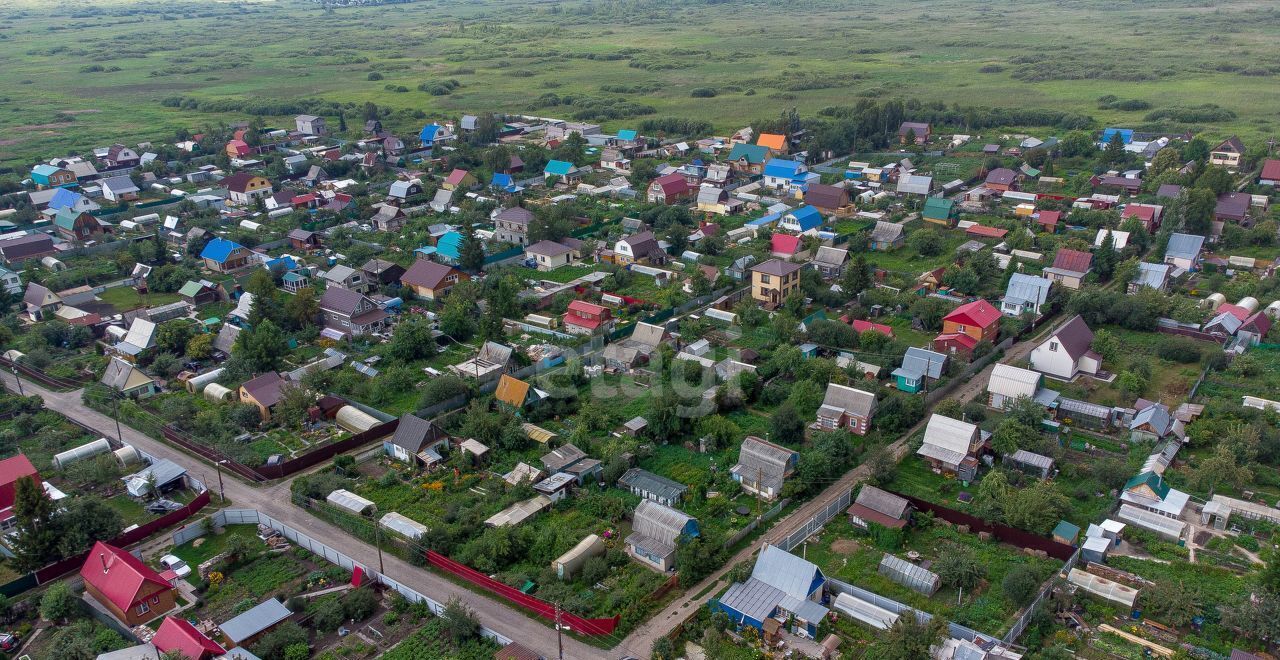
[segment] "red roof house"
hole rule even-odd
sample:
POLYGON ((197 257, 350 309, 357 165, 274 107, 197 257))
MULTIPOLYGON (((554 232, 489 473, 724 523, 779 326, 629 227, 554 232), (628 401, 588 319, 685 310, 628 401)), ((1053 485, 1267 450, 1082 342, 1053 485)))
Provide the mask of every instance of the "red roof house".
POLYGON ((961 333, 944 333, 937 336, 933 342, 933 350, 948 355, 962 357, 969 360, 979 342, 969 335, 961 333))
POLYGON ((771 248, 772 256, 785 259, 793 257, 800 252, 801 237, 786 234, 776 233, 771 236, 771 248))
POLYGON ((1130 218, 1134 218, 1138 219, 1149 233, 1154 233, 1159 227, 1161 223, 1161 212, 1164 208, 1157 205, 1153 205, 1134 203, 1129 203, 1124 208, 1121 214, 1121 223, 1130 218))
POLYGON ((1002 239, 1008 234, 1008 230, 975 224, 970 226, 966 230, 966 234, 971 237, 978 238, 983 238, 1002 239))
POLYGON ((241 139, 233 139, 227 143, 225 150, 229 157, 236 158, 244 158, 252 154, 252 148, 246 142, 241 139))
POLYGON ((1263 185, 1280 185, 1280 160, 1274 159, 1268 159, 1263 162, 1261 174, 1258 182, 1263 185))
POLYGON ((563 319, 565 327, 570 333, 581 334, 593 334, 611 325, 611 309, 581 300, 574 300, 569 305, 563 319))
POLYGON ((650 183, 647 193, 648 199, 651 203, 672 204, 684 197, 688 196, 692 189, 685 178, 680 173, 672 173, 656 178, 650 183))
POLYGON ((1251 312, 1246 308, 1233 304, 1225 303, 1214 309, 1214 314, 1230 313, 1234 317, 1243 322, 1250 316, 1251 312))
POLYGON ((80 572, 88 593, 129 627, 150 621, 160 614, 171 610, 175 605, 176 591, 161 575, 127 551, 99 541, 92 548, 80 572))
POLYGON ((851 322, 851 325, 856 332, 860 334, 869 331, 873 331, 881 334, 887 337, 893 338, 893 330, 890 326, 876 323, 865 320, 856 319, 851 322))
POLYGON ((0 461, 0 527, 4 527, 3 522, 12 518, 17 482, 24 477, 32 477, 38 485, 41 480, 37 470, 25 455, 20 454, 0 461))
POLYGON ((187 621, 178 617, 168 616, 162 623, 150 642, 162 653, 178 652, 189 660, 206 660, 226 653, 225 649, 198 631, 187 621))
POLYGON ((1262 312, 1256 312, 1244 320, 1237 332, 1245 331, 1252 332, 1262 337, 1266 336, 1272 326, 1272 319, 1262 312))
POLYGON ((1041 210, 1034 213, 1033 217, 1035 221, 1044 231, 1052 233, 1055 232, 1062 215, 1060 211, 1041 210))
POLYGON ((960 334, 970 336, 974 341, 974 346, 978 342, 985 340, 994 341, 999 332, 999 321, 1001 317, 1000 311, 986 301, 979 299, 958 307, 943 318, 942 334, 960 334))

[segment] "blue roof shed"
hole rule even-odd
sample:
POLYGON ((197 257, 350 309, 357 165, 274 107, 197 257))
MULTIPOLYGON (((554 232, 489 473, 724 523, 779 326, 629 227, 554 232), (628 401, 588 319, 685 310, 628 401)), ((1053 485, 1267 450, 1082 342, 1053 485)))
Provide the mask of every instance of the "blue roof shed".
POLYGON ((622 129, 624 130, 619 130, 617 136, 619 140, 628 141, 632 141, 636 139, 638 135, 637 130, 627 129, 622 129))
POLYGON ((573 172, 575 168, 573 164, 569 162, 557 160, 551 160, 546 165, 544 171, 544 175, 552 175, 564 177, 569 175, 573 172))
POLYGON ((1105 144, 1110 142, 1114 134, 1119 134, 1123 143, 1127 145, 1133 141, 1133 130, 1120 128, 1108 127, 1102 132, 1101 142, 1105 144))
POLYGON ((58 188, 48 203, 48 208, 56 210, 66 208, 73 208, 83 199, 83 195, 65 188, 58 188))

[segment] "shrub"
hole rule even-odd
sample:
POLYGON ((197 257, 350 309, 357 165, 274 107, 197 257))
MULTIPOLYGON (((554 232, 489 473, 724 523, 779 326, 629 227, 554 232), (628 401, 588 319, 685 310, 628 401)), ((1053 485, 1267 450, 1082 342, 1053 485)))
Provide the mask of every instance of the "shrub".
POLYGON ((343 606, 347 618, 357 621, 363 620, 370 616, 378 607, 378 597, 371 587, 351 590, 342 600, 343 606))
POLYGON ((1006 597, 1020 607, 1029 604, 1036 594, 1040 584, 1040 580, 1034 569, 1024 564, 1016 567, 1007 574, 1002 582, 1002 588, 1006 597))
POLYGON ((1157 356, 1170 361, 1185 364, 1197 363, 1201 357, 1201 350, 1199 345, 1193 340, 1185 338, 1170 338, 1160 343, 1157 349, 1157 356))
POLYGON ((717 91, 712 88, 696 88, 691 91, 691 97, 696 98, 711 98, 717 96, 717 91))
POLYGON ((372 81, 379 81, 384 79, 383 74, 376 72, 370 72, 367 77, 367 80, 372 81))

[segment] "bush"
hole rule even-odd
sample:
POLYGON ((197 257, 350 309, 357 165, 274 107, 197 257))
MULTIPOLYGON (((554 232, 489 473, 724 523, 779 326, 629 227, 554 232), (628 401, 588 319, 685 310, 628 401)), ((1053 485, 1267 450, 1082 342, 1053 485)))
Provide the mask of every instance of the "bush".
POLYGON ((331 632, 341 626, 347 617, 343 602, 335 596, 329 596, 319 600, 314 604, 312 622, 317 629, 324 632, 331 632))
POLYGON ((361 588, 350 591, 342 600, 344 612, 348 618, 357 621, 361 621, 367 618, 377 610, 379 601, 378 597, 372 588, 361 588))
POLYGON ((383 80, 383 74, 376 72, 372 72, 367 75, 367 80, 372 81, 378 81, 383 80))
POLYGON ((691 97, 696 98, 711 98, 717 96, 717 91, 713 88, 696 88, 691 91, 691 97))
POLYGON ((289 648, 301 644, 305 646, 308 641, 308 634, 297 622, 287 621, 262 637, 256 645, 252 648, 252 652, 260 658, 270 658, 285 657, 289 648))
POLYGON ((1201 348, 1194 340, 1179 337, 1166 339, 1157 348, 1157 355, 1163 359, 1183 364, 1197 363, 1201 357, 1201 348))
POLYGON ((1002 582, 1002 588, 1006 597, 1020 607, 1027 605, 1033 600, 1040 586, 1039 577, 1034 569, 1024 564, 1016 567, 1007 574, 1002 582))

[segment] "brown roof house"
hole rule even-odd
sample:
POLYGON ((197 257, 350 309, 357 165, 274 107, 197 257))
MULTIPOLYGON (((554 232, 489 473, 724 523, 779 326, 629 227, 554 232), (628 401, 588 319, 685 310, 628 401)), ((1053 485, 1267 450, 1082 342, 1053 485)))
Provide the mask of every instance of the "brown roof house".
POLYGON ((251 404, 258 407, 262 421, 270 421, 272 408, 283 399, 283 389, 286 385, 286 381, 276 372, 267 372, 243 383, 239 389, 239 400, 243 403, 251 404))
POLYGON ((924 145, 927 142, 931 134, 931 127, 929 123, 915 122, 902 122, 898 130, 899 139, 901 144, 907 144, 909 136, 914 144, 924 145))
POLYGON ((1033 349, 1030 355, 1030 368, 1050 376, 1063 380, 1072 380, 1078 374, 1097 375, 1101 369, 1102 357, 1091 349, 1094 334, 1080 315, 1076 315, 1056 330, 1049 338, 1033 349))
POLYGON ((751 295, 756 301, 769 306, 779 305, 792 293, 800 290, 800 272, 802 265, 774 258, 750 268, 751 276, 751 295))
POLYGON ((1233 135, 1215 147, 1210 153, 1209 164, 1230 169, 1238 168, 1245 153, 1245 147, 1240 139, 1233 135))
POLYGON ((400 278, 401 284, 409 288, 415 296, 428 300, 436 300, 446 295, 453 286, 470 279, 468 275, 451 266, 442 264, 425 259, 418 259, 400 278))
POLYGON ((804 195, 804 202, 808 205, 815 207, 825 215, 834 215, 849 208, 851 203, 849 192, 846 188, 830 185, 811 183, 804 195))
POLYGON ((400 418, 395 434, 383 441, 383 449, 386 454, 400 461, 415 464, 420 462, 430 468, 444 460, 440 450, 449 448, 449 435, 432 421, 423 419, 412 414, 407 414, 400 418))
POLYGON ((528 236, 529 227, 534 219, 534 214, 526 208, 516 206, 504 209, 496 213, 492 218, 495 225, 495 240, 502 243, 511 243, 519 245, 527 245, 529 241, 528 236))
POLYGON ((402 266, 382 259, 373 258, 362 265, 360 269, 368 282, 380 287, 398 282, 400 278, 406 271, 402 266))
POLYGON ((667 255, 661 248, 653 232, 649 231, 643 231, 623 238, 617 241, 614 248, 614 260, 620 265, 628 265, 634 263, 639 263, 649 265, 663 265, 667 259, 667 255))
POLYGON ((21 237, 4 240, 0 240, 0 257, 6 265, 15 266, 21 266, 25 261, 42 259, 44 257, 56 254, 53 242, 50 236, 42 233, 33 233, 21 237))
POLYGON ((1091 270, 1093 254, 1066 248, 1062 248, 1057 251, 1052 266, 1043 269, 1043 277, 1071 289, 1079 289, 1085 277, 1091 270))
POLYGON ((824 400, 817 412, 817 423, 822 430, 828 431, 844 429, 863 436, 868 432, 871 420, 874 415, 877 406, 875 394, 834 383, 829 383, 824 400))
POLYGON ((538 271, 550 271, 568 265, 580 257, 579 252, 576 246, 570 246, 569 241, 575 240, 566 238, 559 241, 543 240, 525 247, 525 256, 527 260, 533 260, 538 271))
POLYGON ((27 314, 31 320, 37 322, 52 318, 55 313, 63 306, 62 298, 44 286, 30 281, 24 294, 23 301, 27 314))
POLYGON ((1007 168, 998 168, 989 172, 984 182, 984 186, 989 189, 1001 192, 1006 192, 1015 190, 1020 177, 1019 173, 1007 168))
POLYGON ((238 172, 222 179, 218 185, 227 189, 229 195, 228 199, 232 204, 246 205, 251 204, 256 199, 264 198, 272 194, 273 188, 270 180, 264 177, 245 172, 238 172))
POLYGON ((328 287, 320 299, 320 308, 325 320, 326 327, 324 334, 344 337, 354 337, 379 332, 385 327, 388 314, 368 297, 358 292, 338 287, 328 287))
POLYGON ((852 524, 865 529, 872 523, 894 529, 905 527, 910 518, 910 504, 906 499, 868 484, 862 487, 854 503, 846 512, 852 524))

